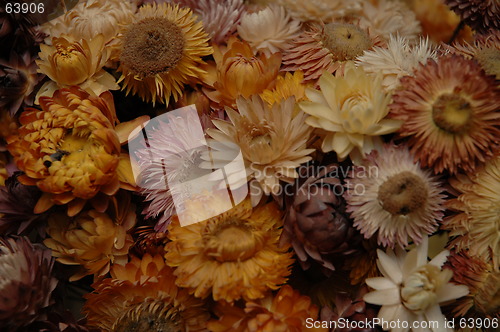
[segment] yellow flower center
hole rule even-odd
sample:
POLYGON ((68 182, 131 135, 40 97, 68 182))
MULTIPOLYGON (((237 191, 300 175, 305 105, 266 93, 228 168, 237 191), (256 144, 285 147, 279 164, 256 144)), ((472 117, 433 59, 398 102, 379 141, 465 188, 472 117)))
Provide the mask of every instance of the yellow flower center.
POLYGON ((177 311, 163 301, 156 301, 149 304, 145 303, 139 305, 129 310, 118 319, 114 325, 112 331, 115 332, 141 332, 145 331, 152 332, 181 332, 183 330, 179 315, 177 311))
POLYGON ((228 220, 217 225, 213 231, 203 237, 205 248, 205 253, 209 256, 215 258, 218 262, 241 261, 246 260, 254 256, 257 252, 263 248, 264 244, 264 237, 257 232, 254 232, 249 226, 245 225, 243 220, 228 220))
POLYGON ((458 134, 466 132, 471 124, 473 110, 469 102, 461 96, 454 94, 442 94, 437 99, 432 106, 432 114, 434 123, 443 130, 452 134, 458 134))
POLYGON ((358 56, 363 54, 363 51, 371 48, 373 44, 368 34, 356 25, 344 23, 330 23, 325 25, 322 37, 322 41, 324 45, 332 54, 335 61, 342 61, 353 60, 358 56))
POLYGON ((133 24, 124 35, 123 48, 120 57, 121 64, 126 67, 138 77, 143 78, 154 76, 161 73, 167 73, 171 69, 175 67, 181 59, 183 54, 185 43, 184 37, 181 28, 166 18, 157 17, 155 18, 148 18, 133 24))
POLYGON ((387 179, 380 187, 378 193, 378 200, 381 202, 383 209, 394 215, 407 215, 423 207, 427 201, 428 195, 426 184, 420 177, 408 171, 404 171, 387 179))
POLYGON ((436 293, 438 289, 449 281, 453 273, 451 270, 446 270, 442 271, 436 266, 428 264, 421 267, 411 274, 403 283, 401 290, 401 296, 404 306, 408 309, 416 313, 422 313, 424 312, 433 305, 436 304, 438 299, 436 293))

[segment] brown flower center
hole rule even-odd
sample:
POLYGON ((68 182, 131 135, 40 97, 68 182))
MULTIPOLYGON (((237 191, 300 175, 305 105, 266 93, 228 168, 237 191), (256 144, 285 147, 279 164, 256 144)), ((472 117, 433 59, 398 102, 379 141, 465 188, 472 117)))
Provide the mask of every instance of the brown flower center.
POLYGON ((342 23, 330 23, 325 25, 322 37, 322 41, 324 45, 333 55, 335 61, 342 61, 353 60, 358 56, 362 55, 364 50, 370 49, 373 45, 372 41, 368 33, 357 26, 352 24, 342 23))
POLYGON ((440 128, 445 131, 452 134, 458 134, 466 132, 471 123, 473 110, 469 102, 459 95, 446 93, 439 96, 432 106, 432 114, 434 123, 440 128))
POLYGON ((205 249, 205 253, 210 256, 221 262, 236 261, 244 261, 254 256, 256 252, 263 248, 264 240, 262 236, 255 232, 241 220, 229 220, 216 226, 213 232, 204 236, 205 249))
POLYGON ((380 187, 378 193, 378 200, 381 202, 383 209, 394 215, 407 215, 421 208, 427 202, 428 194, 425 182, 418 176, 408 171, 404 171, 387 179, 380 187))
POLYGON ((500 49, 494 46, 489 46, 491 47, 486 47, 481 49, 475 54, 475 58, 479 63, 488 75, 496 76, 497 79, 500 78, 500 49))
POLYGON ((179 332, 183 331, 180 321, 181 317, 179 315, 178 311, 169 304, 161 300, 155 300, 141 303, 127 310, 115 323, 112 329, 113 332, 141 332, 145 331, 152 332, 179 332))
POLYGON ((145 19, 132 25, 124 35, 123 49, 120 58, 121 64, 128 69, 141 78, 150 77, 160 73, 166 73, 171 69, 175 67, 182 58, 185 42, 182 31, 177 25, 164 18, 159 17, 145 19))

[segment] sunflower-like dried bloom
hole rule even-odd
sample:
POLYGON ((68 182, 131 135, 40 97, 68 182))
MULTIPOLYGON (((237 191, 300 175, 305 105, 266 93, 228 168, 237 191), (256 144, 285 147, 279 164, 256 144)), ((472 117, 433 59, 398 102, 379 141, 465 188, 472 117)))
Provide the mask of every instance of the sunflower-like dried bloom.
POLYGON ((445 0, 445 2, 453 11, 459 15, 464 22, 476 31, 480 33, 484 33, 491 29, 500 30, 500 3, 496 0, 445 0))
POLYGON ((452 304, 452 311, 455 317, 484 318, 494 319, 495 318, 500 319, 500 272, 494 269, 492 265, 480 259, 471 256, 465 251, 456 252, 452 251, 452 253, 444 267, 452 270, 454 274, 451 281, 458 284, 466 285, 470 291, 468 295, 458 300, 452 304))
POLYGON ((291 182, 298 177, 297 167, 311 159, 309 155, 315 150, 305 148, 312 130, 305 122, 306 117, 305 113, 295 111, 295 98, 288 98, 270 107, 257 95, 248 99, 238 98, 237 103, 238 112, 226 107, 230 121, 212 120, 218 129, 208 129, 207 133, 215 140, 213 148, 223 155, 226 150, 230 151, 232 146, 237 145, 240 149, 247 168, 247 177, 255 179, 265 195, 272 193, 276 194, 281 190, 280 181, 291 182))
POLYGON ((242 18, 240 24, 237 29, 239 36, 250 44, 254 50, 260 51, 269 56, 273 53, 281 51, 287 48, 291 45, 291 41, 297 37, 300 30, 300 21, 292 19, 283 6, 271 5, 257 12, 245 14, 242 18))
POLYGON ((227 51, 222 55, 218 49, 214 56, 217 64, 215 82, 212 84, 216 91, 208 91, 207 96, 213 101, 218 104, 234 107, 236 99, 240 96, 248 98, 252 95, 261 93, 266 89, 273 88, 281 63, 281 57, 280 53, 276 53, 268 57, 264 53, 259 56, 255 56, 249 44, 233 38, 229 40, 227 51))
POLYGON ((243 15, 246 11, 246 7, 243 0, 174 0, 173 2, 178 3, 191 8, 203 24, 204 29, 208 34, 212 42, 220 45, 227 41, 228 38, 235 33, 243 15))
POLYGON ((202 22, 196 22, 196 17, 189 8, 181 8, 177 5, 166 4, 154 5, 142 6, 131 24, 127 25, 119 42, 120 54, 119 53, 120 65, 118 69, 121 73, 120 79, 127 94, 131 92, 138 95, 147 102, 160 102, 168 105, 171 96, 176 102, 181 94, 184 85, 197 80, 207 73, 199 66, 205 63, 202 57, 212 54, 213 50, 207 43, 209 38, 202 26, 202 22))
MULTIPOLYGON (((290 274, 290 266, 293 262, 292 254, 288 252, 289 246, 278 247, 278 243, 282 224, 281 213, 275 204, 271 203, 252 209, 250 200, 246 199, 234 208, 208 220, 181 227, 175 217, 168 230, 168 236, 171 241, 166 246, 165 258, 168 265, 175 267, 176 283, 179 287, 187 287, 196 297, 205 298, 211 295, 215 301, 222 300, 232 302, 239 299, 252 300, 264 297, 269 289, 275 290, 286 281, 286 277, 290 274)), ((195 198, 186 203, 193 214, 197 211, 218 208, 206 204, 202 199, 195 198)), ((221 202, 214 205, 223 205, 222 197, 218 197, 221 202)))
POLYGON ((469 291, 465 285, 457 285, 449 282, 454 274, 450 269, 441 269, 449 254, 448 250, 442 251, 428 263, 428 239, 426 235, 420 245, 413 249, 408 253, 401 249, 395 253, 390 250, 386 253, 378 249, 378 266, 384 277, 366 279, 366 284, 375 290, 363 296, 365 302, 382 306, 378 314, 378 318, 387 322, 397 320, 406 321, 410 327, 415 321, 434 321, 441 327, 445 326, 445 318, 441 311, 440 304, 468 295, 469 291))
POLYGON ((302 71, 297 71, 293 73, 288 72, 281 76, 281 75, 277 77, 275 87, 272 89, 267 89, 263 91, 260 95, 264 101, 271 105, 278 103, 289 98, 293 96, 297 102, 299 102, 306 99, 305 92, 308 85, 304 83, 304 76, 302 71))
POLYGON ((383 76, 382 84, 387 91, 392 91, 396 89, 400 86, 400 78, 404 76, 413 76, 413 72, 417 68, 419 64, 424 64, 430 59, 437 60, 437 56, 436 51, 431 48, 428 39, 421 39, 419 43, 415 45, 411 45, 407 39, 403 37, 390 35, 387 48, 375 47, 372 50, 364 51, 364 54, 356 58, 355 64, 360 66, 368 73, 375 75, 381 72, 383 76))
POLYGON ((71 9, 61 16, 44 24, 41 30, 49 36, 46 41, 49 45, 53 37, 59 37, 64 34, 72 36, 76 40, 90 40, 96 36, 101 34, 107 47, 111 53, 115 53, 116 44, 117 42, 116 38, 119 34, 122 25, 127 24, 132 21, 136 8, 134 1, 111 0, 89 0, 85 1, 80 1, 71 9))
POLYGON ((403 248, 408 245, 409 237, 417 244, 421 242, 424 236, 431 234, 437 229, 438 221, 442 220, 444 207, 444 196, 436 177, 431 176, 430 171, 423 171, 418 163, 414 163, 412 157, 405 146, 398 147, 387 145, 380 152, 375 151, 368 155, 360 166, 355 166, 346 182, 347 189, 344 193, 348 206, 347 210, 354 219, 354 225, 368 238, 377 235, 378 243, 392 248, 396 244, 403 248))
POLYGON ((48 76, 54 82, 48 82, 42 86, 37 94, 37 99, 42 96, 52 96, 55 90, 59 88, 74 86, 78 85, 83 89, 94 95, 99 95, 108 90, 115 90, 119 88, 113 76, 104 70, 102 68, 109 58, 109 53, 104 43, 104 39, 103 35, 98 35, 88 40, 84 39, 79 41, 74 41, 72 36, 66 35, 52 39, 52 45, 40 44, 41 51, 39 54, 40 59, 35 61, 39 67, 38 71, 48 76))
POLYGON ((71 265, 81 265, 81 270, 70 278, 70 281, 75 281, 87 275, 93 275, 97 278, 109 272, 111 264, 124 264, 127 260, 129 249, 133 244, 132 236, 128 232, 136 223, 135 206, 130 203, 130 196, 124 192, 120 192, 113 199, 113 203, 105 214, 94 210, 85 211, 72 218, 60 213, 54 213, 49 217, 46 231, 51 238, 45 239, 44 244, 52 250, 52 254, 60 263, 71 265))
MULTIPOLYGON (((428 38, 432 41, 437 43, 442 42, 449 42, 455 30, 460 23, 460 17, 450 10, 443 0, 404 0, 415 13, 417 18, 420 22, 423 36, 428 38)), ((456 37, 457 40, 463 40, 471 38, 472 34, 471 28, 467 27, 462 29, 456 37)))
POLYGON ((0 234, 28 234, 34 228, 38 229, 43 234, 42 228, 47 217, 45 214, 36 214, 33 212, 36 204, 42 193, 36 187, 23 185, 16 179, 21 173, 16 173, 6 180, 5 187, 0 187, 0 234))
POLYGON ((31 244, 29 240, 23 237, 15 239, 11 238, 7 239, 0 238, 0 290, 1 294, 0 301, 0 328, 5 331, 16 331, 18 327, 26 326, 38 318, 43 319, 47 307, 52 304, 51 295, 57 284, 57 280, 51 274, 54 262, 50 255, 50 251, 36 245, 31 244))
POLYGON ((278 0, 277 3, 287 8, 291 13, 293 17, 301 21, 330 22, 337 19, 347 18, 355 14, 359 13, 362 8, 362 0, 312 0, 308 1, 294 0, 278 0))
POLYGON ((417 19, 415 14, 404 2, 388 0, 377 0, 374 4, 369 1, 365 1, 363 4, 363 8, 360 14, 360 26, 364 28, 369 28, 371 32, 382 37, 387 41, 393 35, 397 35, 412 41, 418 38, 422 31, 421 28, 420 23, 417 19))
POLYGON ((315 320, 318 315, 318 308, 312 303, 310 298, 301 294, 288 285, 284 285, 274 297, 270 296, 259 301, 255 302, 247 302, 244 309, 224 302, 220 303, 215 310, 220 319, 211 321, 207 324, 211 332, 245 332, 250 331, 254 332, 277 331, 298 332, 303 331, 306 324, 306 320, 310 319, 315 320))
POLYGON ((377 36, 372 36, 369 31, 361 28, 357 24, 333 22, 322 26, 314 25, 308 30, 303 32, 284 53, 282 70, 287 71, 292 71, 303 70, 305 80, 317 80, 324 72, 333 73, 338 71, 342 74, 346 64, 350 61, 363 54, 364 51, 371 49, 375 46, 385 46, 385 43, 377 36))
POLYGON ((95 208, 103 212, 106 207, 104 196, 110 196, 116 193, 120 187, 134 190, 132 172, 128 155, 120 153, 120 141, 125 141, 129 131, 134 127, 134 123, 125 123, 114 126, 116 118, 112 96, 108 91, 100 97, 93 97, 79 88, 59 89, 52 98, 46 97, 39 98, 42 110, 28 109, 21 114, 19 134, 8 138, 8 149, 14 157, 16 166, 26 174, 19 177, 20 182, 27 185, 37 185, 44 193, 35 208, 35 213, 42 213, 55 204, 61 205, 68 204, 68 216, 76 215, 83 207, 88 199, 97 198, 91 202, 95 208))
POLYGON ((352 160, 359 163, 364 155, 374 149, 380 149, 382 145, 381 135, 388 134, 396 131, 401 126, 401 122, 385 118, 388 112, 388 105, 392 96, 385 93, 382 86, 382 78, 381 74, 374 78, 366 73, 362 68, 357 68, 350 62, 346 65, 344 77, 338 73, 334 76, 329 73, 323 74, 319 80, 320 91, 309 87, 306 91, 306 96, 312 101, 304 101, 298 104, 304 112, 310 115, 305 122, 313 127, 325 129, 327 133, 322 142, 322 148, 323 152, 335 151, 339 159, 343 160, 349 155, 352 160))
POLYGON ((433 167, 435 173, 440 173, 446 170, 453 174, 459 170, 472 171, 480 164, 491 158, 500 147, 500 89, 493 78, 485 75, 480 66, 475 62, 456 55, 440 57, 437 61, 429 60, 426 65, 420 65, 412 77, 407 76, 401 79, 401 87, 393 96, 393 102, 390 106, 390 117, 404 121, 399 131, 399 137, 409 137, 408 143, 412 153, 420 162, 423 167, 433 167))
POLYGON ((498 80, 500 80, 500 31, 496 30, 486 35, 477 35, 472 45, 466 42, 462 44, 454 44, 453 47, 447 47, 446 50, 452 53, 457 53, 467 58, 476 60, 481 66, 485 70, 486 74, 494 76, 498 80))
POLYGON ((500 204, 500 157, 498 156, 488 162, 480 169, 478 169, 466 175, 457 175, 455 179, 450 179, 450 184, 459 191, 459 196, 447 202, 447 207, 459 213, 445 219, 443 223, 443 228, 451 231, 450 236, 458 236, 450 242, 450 247, 456 247, 457 250, 468 249, 471 256, 478 256, 487 261, 492 263, 497 269, 500 265, 500 234, 498 230, 500 226, 500 218, 498 211, 500 204))
POLYGON ((146 254, 141 258, 131 256, 131 261, 124 266, 114 265, 111 271, 112 278, 104 279, 93 284, 94 292, 86 295, 87 301, 83 309, 87 317, 87 325, 92 328, 98 328, 102 331, 149 331, 153 332, 170 331, 206 331, 206 323, 209 319, 209 315, 202 301, 189 295, 187 290, 176 288, 172 269, 165 265, 164 259, 159 255, 146 254))
POLYGON ((40 80, 40 78, 37 74, 37 67, 34 58, 27 52, 21 55, 13 52, 12 51, 8 62, 3 59, 0 59, 0 109, 9 111, 11 115, 15 115, 23 104, 26 105, 32 105, 33 103, 32 92, 40 80))
MULTIPOLYGON (((373 321, 376 316, 377 312, 374 306, 364 302, 363 297, 368 291, 367 286, 361 286, 350 294, 346 292, 337 292, 334 297, 332 309, 328 306, 322 308, 320 314, 320 321, 328 327, 330 327, 330 322, 335 322, 340 325, 341 320, 353 322, 358 322, 373 321)), ((368 327, 362 328, 356 328, 352 327, 344 328, 337 328, 331 327, 329 331, 334 332, 338 331, 347 332, 353 331, 360 332, 373 332, 378 331, 377 328, 372 328, 368 327)), ((356 326, 353 323, 352 326, 356 326)))
POLYGON ((293 194, 293 200, 288 208, 283 231, 282 240, 291 242, 299 260, 303 268, 308 268, 312 259, 329 270, 335 270, 333 263, 335 257, 348 255, 354 253, 361 239, 358 232, 354 228, 346 213, 346 203, 339 193, 339 189, 343 190, 340 178, 334 177, 339 165, 331 165, 326 167, 311 168, 303 168, 301 178, 306 178, 295 190, 293 194))

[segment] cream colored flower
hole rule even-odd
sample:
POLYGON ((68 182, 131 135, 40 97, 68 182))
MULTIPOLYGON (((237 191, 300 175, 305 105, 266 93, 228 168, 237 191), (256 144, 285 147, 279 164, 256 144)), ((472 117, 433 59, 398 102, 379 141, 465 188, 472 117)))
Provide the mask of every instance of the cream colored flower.
POLYGON ((39 55, 40 59, 35 61, 39 67, 39 72, 47 75, 52 81, 45 84, 40 89, 36 97, 36 103, 41 96, 50 96, 51 98, 56 89, 78 85, 93 95, 100 95, 103 91, 118 89, 116 82, 112 75, 103 70, 102 68, 109 58, 109 53, 105 46, 103 35, 100 34, 89 40, 83 39, 79 41, 75 41, 72 36, 66 35, 52 39, 52 45, 41 44, 39 55))
POLYGON ((387 91, 395 90, 400 84, 399 79, 404 76, 413 76, 413 71, 420 64, 425 64, 428 59, 432 59, 437 60, 437 52, 430 47, 428 39, 421 39, 419 44, 411 46, 409 40, 403 37, 390 35, 387 48, 379 47, 375 47, 371 50, 364 51, 364 54, 358 57, 355 62, 357 66, 361 66, 366 72, 376 75, 381 72, 383 76, 382 84, 387 91))
POLYGON ((334 20, 348 17, 354 14, 359 13, 362 7, 362 0, 310 0, 306 1, 302 0, 278 0, 277 2, 281 5, 289 9, 293 17, 302 21, 329 22, 334 20))
POLYGON ((362 28, 369 28, 371 32, 382 37, 388 41, 391 35, 396 35, 404 37, 413 42, 422 33, 420 23, 417 19, 415 14, 404 2, 389 0, 377 0, 374 5, 369 1, 365 1, 363 4, 363 8, 360 14, 361 18, 359 24, 362 28))
POLYGON ((466 286, 449 283, 454 273, 448 269, 442 270, 442 266, 445 262, 449 254, 448 250, 443 251, 428 262, 428 240, 426 236, 420 245, 409 252, 399 250, 396 254, 390 250, 386 253, 377 249, 378 257, 377 264, 384 277, 366 278, 366 284, 376 290, 363 296, 366 302, 382 306, 378 315, 379 319, 389 322, 400 320, 402 328, 393 330, 402 331, 409 331, 415 321, 437 322, 438 326, 431 329, 421 329, 425 331, 431 330, 435 332, 450 331, 445 326, 445 318, 440 309, 440 304, 466 295, 470 292, 466 286))
POLYGON ((248 99, 240 98, 236 101, 238 112, 229 108, 225 108, 231 122, 217 120, 213 121, 218 130, 208 128, 207 133, 216 141, 207 142, 215 151, 214 160, 225 159, 232 160, 229 151, 234 151, 234 145, 239 147, 246 164, 248 177, 256 180, 266 195, 280 191, 280 181, 292 182, 298 175, 296 168, 311 159, 308 155, 315 150, 305 148, 312 129, 305 124, 306 114, 295 111, 295 98, 289 98, 273 105, 272 108, 263 101, 260 96, 256 95, 248 99))
POLYGON ((81 1, 74 7, 63 15, 42 25, 42 31, 49 35, 50 38, 47 38, 46 43, 50 44, 53 37, 59 37, 63 34, 67 34, 73 36, 76 40, 83 39, 89 40, 97 35, 102 34, 104 39, 104 43, 110 48, 113 54, 115 50, 116 38, 120 32, 121 26, 131 21, 136 10, 136 6, 134 1, 113 0, 89 0, 85 1, 81 1))
POLYGON ((374 78, 364 72, 362 68, 356 68, 352 62, 347 62, 344 77, 338 74, 334 76, 328 73, 323 74, 319 80, 320 91, 308 87, 306 94, 310 101, 304 101, 298 104, 304 112, 310 115, 305 122, 313 127, 325 130, 327 134, 322 143, 323 152, 335 151, 339 159, 343 160, 349 155, 354 162, 359 163, 366 153, 374 149, 381 150, 382 142, 379 136, 394 132, 401 126, 401 122, 385 118, 388 112, 388 107, 391 97, 382 90, 382 76, 378 75, 374 78))
POLYGON ((288 47, 290 41, 297 37, 300 30, 300 21, 291 18, 283 6, 271 5, 258 12, 245 14, 242 18, 240 24, 237 28, 239 34, 241 38, 248 42, 253 49, 260 51, 267 55, 280 51, 288 47))

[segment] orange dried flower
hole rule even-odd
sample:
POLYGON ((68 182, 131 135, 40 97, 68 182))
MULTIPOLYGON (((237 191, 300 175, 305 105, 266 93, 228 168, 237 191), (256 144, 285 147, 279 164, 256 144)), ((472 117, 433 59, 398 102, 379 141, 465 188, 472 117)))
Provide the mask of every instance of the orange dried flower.
POLYGON ((42 110, 30 108, 23 112, 20 118, 21 125, 18 135, 13 135, 7 138, 9 152, 14 156, 16 166, 26 174, 19 177, 19 181, 27 185, 35 185, 44 192, 35 208, 35 214, 48 210, 52 205, 68 204, 68 215, 74 216, 82 209, 86 201, 92 199, 91 204, 102 213, 107 208, 107 200, 102 197, 114 195, 120 187, 127 189, 134 189, 134 182, 128 156, 120 152, 120 142, 124 142, 128 136, 128 132, 145 119, 141 117, 130 123, 124 123, 114 127, 117 122, 111 93, 107 92, 96 98, 76 87, 71 88, 58 90, 52 98, 44 97, 40 98, 42 110))
POLYGON ((244 309, 225 303, 221 303, 216 310, 220 320, 213 320, 208 323, 209 329, 214 332, 264 332, 268 331, 279 332, 303 332, 306 325, 306 319, 316 319, 318 315, 318 308, 312 303, 310 298, 301 294, 288 285, 284 285, 274 297, 270 296, 257 302, 247 302, 244 309))

